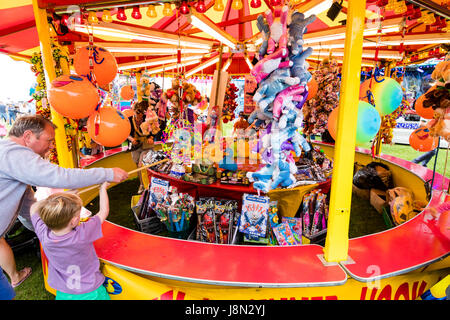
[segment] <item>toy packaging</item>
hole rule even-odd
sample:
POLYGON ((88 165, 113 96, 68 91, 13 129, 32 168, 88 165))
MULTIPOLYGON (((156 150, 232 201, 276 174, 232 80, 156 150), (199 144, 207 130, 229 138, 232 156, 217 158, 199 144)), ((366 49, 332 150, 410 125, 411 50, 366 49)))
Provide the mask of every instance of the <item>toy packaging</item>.
POLYGON ((318 190, 314 190, 304 195, 300 213, 303 231, 302 235, 309 237, 313 236, 319 232, 327 228, 328 211, 328 207, 327 198, 326 194, 322 193, 318 190))
POLYGON ((169 232, 177 232, 186 231, 188 228, 190 219, 194 211, 195 205, 193 197, 186 193, 178 193, 176 188, 170 187, 168 192, 161 202, 156 203, 155 210, 156 214, 160 219, 166 226, 169 232))
POLYGON ((282 222, 286 222, 292 230, 293 235, 297 243, 298 244, 302 244, 302 220, 301 218, 289 217, 282 217, 282 222))
POLYGON ((169 187, 169 182, 155 177, 151 177, 150 194, 150 206, 153 210, 154 209, 158 203, 162 203, 167 196, 168 195, 169 187))
POLYGON ((244 185, 248 185, 250 184, 249 180, 246 176, 246 171, 240 170, 235 171, 229 170, 222 170, 221 175, 220 182, 223 184, 244 185))
POLYGON ((279 245, 283 246, 292 245, 296 245, 297 243, 291 228, 290 227, 287 222, 282 222, 277 226, 273 228, 273 231, 279 245))
POLYGON ((269 244, 272 245, 278 245, 278 243, 273 231, 273 228, 279 225, 280 221, 279 221, 277 205, 277 201, 271 201, 269 205, 268 229, 269 237, 269 244))
POLYGON ((243 197, 242 210, 239 227, 239 231, 246 234, 250 235, 253 237, 266 237, 267 223, 269 204, 270 200, 269 197, 261 196, 250 194, 244 194, 243 197))
POLYGON ((198 218, 197 233, 197 239, 203 242, 216 243, 216 229, 215 206, 215 202, 214 198, 210 198, 205 200, 203 199, 196 201, 197 214, 198 218))

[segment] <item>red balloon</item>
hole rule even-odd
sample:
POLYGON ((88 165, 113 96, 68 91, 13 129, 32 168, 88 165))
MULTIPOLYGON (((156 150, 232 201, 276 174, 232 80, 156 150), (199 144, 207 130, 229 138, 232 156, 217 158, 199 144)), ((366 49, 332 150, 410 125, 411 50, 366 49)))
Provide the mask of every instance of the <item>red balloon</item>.
MULTIPOLYGON (((113 81, 117 74, 118 68, 116 60, 114 56, 107 50, 101 47, 97 46, 93 46, 92 54, 93 66, 93 71, 96 80, 99 86, 103 87, 113 81)), ((90 70, 89 57, 90 55, 89 46, 84 46, 86 47, 79 48, 76 54, 75 54, 73 63, 75 70, 78 75, 86 76, 90 75, 90 70)))
POLYGON ((336 108, 332 110, 328 117, 328 124, 327 122, 328 131, 335 141, 337 137, 337 120, 339 109, 337 106, 336 108))
POLYGON ((315 97, 317 93, 318 89, 318 84, 314 77, 312 77, 310 81, 307 84, 308 92, 307 101, 315 97))
POLYGON ((425 126, 424 126, 417 129, 412 132, 409 138, 409 142, 412 148, 418 151, 422 152, 426 152, 430 151, 434 149, 438 146, 438 141, 439 137, 435 137, 431 136, 429 128, 425 126))
POLYGON ((63 116, 73 119, 79 119, 87 117, 93 112, 94 112, 100 100, 97 88, 86 78, 74 75, 63 75, 52 81, 48 90, 48 98, 51 106, 59 113, 63 116))
POLYGON ((131 126, 127 117, 125 117, 123 113, 111 107, 104 107, 89 116, 87 126, 88 133, 92 140, 106 147, 113 147, 122 144, 128 137, 131 131, 131 126))
POLYGON ((126 85, 121 88, 120 95, 124 100, 130 100, 134 98, 135 93, 131 85, 126 85))

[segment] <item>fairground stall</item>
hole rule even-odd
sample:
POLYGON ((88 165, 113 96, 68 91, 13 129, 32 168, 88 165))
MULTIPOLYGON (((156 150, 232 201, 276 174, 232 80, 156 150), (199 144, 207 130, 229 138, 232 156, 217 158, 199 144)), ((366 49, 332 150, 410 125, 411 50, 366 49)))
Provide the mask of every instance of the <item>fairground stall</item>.
MULTIPOLYGON (((413 299, 444 298, 449 282, 450 219, 449 214, 449 179, 445 177, 449 149, 438 148, 441 140, 449 142, 450 78, 448 55, 450 11, 441 1, 351 0, 345 1, 291 0, 105 1, 35 0, 31 1, 6 1, 0 9, 1 51, 14 58, 30 61, 38 82, 34 97, 38 112, 56 123, 56 147, 50 160, 64 167, 121 167, 130 172, 130 178, 138 177, 143 191, 132 190, 127 213, 135 220, 135 229, 108 221, 104 222, 103 235, 95 244, 111 299, 413 299), (423 153, 436 149, 446 154, 443 176, 426 167, 381 153, 383 144, 391 144, 397 118, 412 110, 429 122, 410 133, 409 146, 423 153), (365 199, 368 206, 375 209, 386 224, 382 231, 349 238, 352 194, 365 199), (419 96, 410 97, 401 83, 407 66, 434 58, 433 87, 419 96), (148 150, 136 162, 134 152, 140 148, 148 150), (144 138, 137 144, 131 141, 131 131, 144 138), (141 101, 148 106, 143 113, 139 108, 141 101)), ((86 205, 98 196, 96 186, 79 191, 86 205)), ((42 251, 43 270, 46 278, 47 259, 42 251)))

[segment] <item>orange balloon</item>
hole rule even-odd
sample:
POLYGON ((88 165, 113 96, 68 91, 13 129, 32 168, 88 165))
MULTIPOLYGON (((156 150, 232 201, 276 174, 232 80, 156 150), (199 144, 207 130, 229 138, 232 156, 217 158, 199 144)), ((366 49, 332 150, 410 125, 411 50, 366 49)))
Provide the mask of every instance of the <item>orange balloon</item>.
POLYGON ((333 138, 335 141, 337 137, 337 119, 339 110, 337 106, 336 108, 332 110, 328 117, 328 120, 327 127, 330 134, 333 138))
POLYGON ((434 111, 432 107, 426 108, 422 105, 425 99, 425 94, 435 89, 438 85, 434 85, 424 94, 423 94, 418 98, 416 99, 415 104, 415 110, 417 114, 426 119, 433 119, 434 117, 434 111))
POLYGON ((89 116, 87 126, 88 133, 92 140, 106 147, 112 147, 120 145, 127 139, 131 131, 131 126, 127 117, 125 117, 123 113, 111 107, 104 107, 89 116))
POLYGON ((312 77, 310 81, 307 84, 308 92, 307 101, 315 97, 317 93, 318 89, 318 84, 314 77, 312 77))
POLYGON ((79 119, 87 117, 93 112, 94 112, 100 100, 97 88, 86 78, 74 75, 63 75, 52 81, 48 90, 48 97, 50 105, 59 113, 63 116, 73 119, 79 119))
MULTIPOLYGON (((93 71, 96 80, 99 86, 103 87, 113 81, 117 74, 118 68, 116 60, 114 56, 107 50, 101 47, 97 46, 93 46, 92 54, 93 64, 93 71)), ((90 70, 89 57, 90 55, 89 46, 84 46, 86 47, 79 48, 75 55, 73 64, 76 72, 79 75, 85 76, 90 75, 90 70)))
POLYGON ((360 87, 359 96, 359 100, 365 101, 366 102, 370 102, 368 101, 367 92, 368 90, 372 90, 376 82, 374 79, 369 78, 361 83, 360 87), (372 88, 370 88, 370 82, 372 79, 372 88))
POLYGON ((409 142, 412 148, 418 151, 422 152, 426 152, 430 151, 434 149, 438 146, 438 141, 439 137, 435 137, 431 136, 429 128, 425 126, 422 126, 412 132, 409 138, 409 142))
POLYGON ((121 112, 127 117, 130 117, 134 115, 135 113, 133 109, 126 109, 121 112))
POLYGON ((134 98, 135 93, 131 85, 126 85, 121 88, 120 95, 124 100, 130 100, 134 98))

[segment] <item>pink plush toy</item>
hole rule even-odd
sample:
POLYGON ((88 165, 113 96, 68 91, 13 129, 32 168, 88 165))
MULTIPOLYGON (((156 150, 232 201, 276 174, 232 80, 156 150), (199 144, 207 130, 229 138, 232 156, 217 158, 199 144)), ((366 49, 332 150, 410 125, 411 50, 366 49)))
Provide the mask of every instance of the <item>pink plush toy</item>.
POLYGON ((305 91, 305 86, 300 84, 296 84, 285 89, 278 93, 278 94, 274 100, 273 105, 273 113, 274 119, 278 120, 280 118, 283 105, 283 102, 288 100, 289 96, 290 98, 291 96, 293 101, 300 101, 304 98, 301 96, 305 91))
POLYGON ((268 40, 268 44, 267 53, 272 54, 280 43, 283 39, 282 38, 286 35, 286 45, 287 43, 287 24, 288 10, 288 6, 283 6, 282 8, 278 8, 274 9, 274 16, 269 8, 265 13, 265 17, 270 29, 270 36, 268 40))
POLYGON ((282 61, 288 56, 289 52, 287 47, 288 35, 286 22, 287 22, 288 7, 284 5, 280 12, 280 22, 274 22, 272 14, 270 10, 266 11, 266 18, 270 26, 271 32, 269 40, 268 39, 269 44, 267 52, 270 53, 262 59, 252 68, 251 73, 256 79, 258 83, 265 79, 273 70, 280 68, 288 68, 292 66, 293 62, 288 60, 282 61), (275 44, 278 43, 278 47, 275 51, 275 44))

